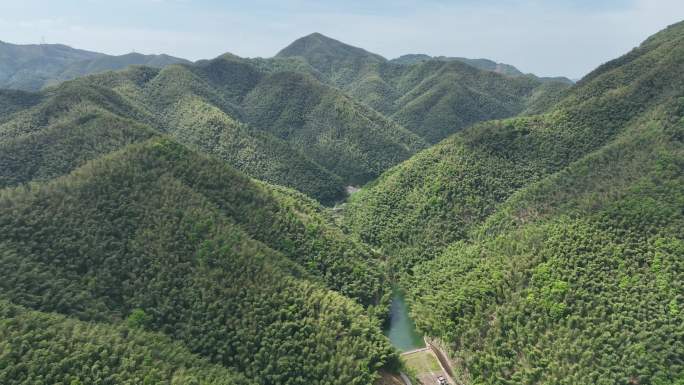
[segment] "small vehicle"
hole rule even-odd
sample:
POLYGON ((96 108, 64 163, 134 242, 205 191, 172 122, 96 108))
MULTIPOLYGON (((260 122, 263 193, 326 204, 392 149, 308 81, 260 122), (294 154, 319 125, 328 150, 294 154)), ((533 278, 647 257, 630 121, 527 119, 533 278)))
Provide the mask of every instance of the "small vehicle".
POLYGON ((442 376, 438 376, 437 380, 437 384, 440 385, 449 385, 448 381, 442 376))

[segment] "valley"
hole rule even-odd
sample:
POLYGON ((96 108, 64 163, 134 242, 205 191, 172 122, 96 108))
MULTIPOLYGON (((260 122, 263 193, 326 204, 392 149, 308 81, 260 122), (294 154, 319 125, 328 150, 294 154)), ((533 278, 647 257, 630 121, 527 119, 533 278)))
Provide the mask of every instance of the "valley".
POLYGON ((436 385, 441 377, 453 385, 574 384, 684 385, 684 54, 684 21, 659 31, 625 54, 606 62, 575 83, 563 77, 536 76, 495 60, 408 53, 393 60, 317 33, 300 37, 268 58, 249 58, 227 53, 208 60, 191 61, 166 55, 108 55, 57 45, 0 45, 0 297, 0 384, 85 384, 436 385))

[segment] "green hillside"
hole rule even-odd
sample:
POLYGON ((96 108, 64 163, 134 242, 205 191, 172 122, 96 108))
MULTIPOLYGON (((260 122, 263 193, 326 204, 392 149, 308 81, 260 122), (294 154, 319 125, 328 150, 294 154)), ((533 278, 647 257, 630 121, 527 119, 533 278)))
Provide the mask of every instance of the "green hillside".
MULTIPOLYGON (((167 134, 182 143, 223 160, 251 176, 269 182, 294 188, 328 205, 344 198, 346 186, 364 184, 438 139, 478 121, 515 115, 525 108, 544 108, 546 89, 559 90, 530 77, 507 78, 489 71, 481 71, 459 62, 430 61, 413 66, 393 64, 378 56, 316 34, 298 40, 273 59, 244 59, 228 54, 192 65, 169 65, 162 69, 134 66, 122 71, 103 73, 73 80, 35 94, 4 96, 3 113, 0 117, 0 145, 5 147, 4 160, 9 166, 2 171, 3 186, 9 186, 35 179, 40 180, 66 173, 86 160, 157 133, 167 134), (57 139, 61 145, 50 148, 52 155, 46 156, 40 143, 51 143, 57 139), (127 129, 122 122, 133 122, 144 129, 127 129), (72 150, 80 141, 88 143, 82 152, 72 150), (330 85, 342 86, 342 91, 330 85), (92 130, 94 135, 82 135, 92 130)), ((141 59, 139 54, 119 58, 115 64, 103 57, 72 65, 74 73, 99 72, 141 59)), ((151 64, 169 64, 168 57, 163 57, 151 64)))
POLYGON ((278 53, 277 58, 303 59, 326 81, 394 120, 430 143, 434 143, 476 122, 513 116, 523 111, 528 105, 554 87, 541 87, 546 83, 554 83, 557 88, 567 88, 571 82, 539 79, 533 76, 521 76, 511 77, 504 67, 493 62, 454 58, 430 58, 410 56, 407 60, 389 61, 380 56, 324 36, 320 34, 312 34, 299 39, 278 53))
POLYGON ((428 61, 406 69, 402 77, 396 80, 396 90, 401 97, 396 100, 391 115, 393 119, 434 143, 468 126, 481 121, 508 117, 518 114, 525 106, 526 101, 542 83, 531 77, 508 78, 490 71, 483 71, 459 62, 428 61))
POLYGON ((24 94, 31 102, 32 106, 0 119, 0 187, 8 187, 32 181, 48 180, 66 174, 88 161, 131 143, 147 139, 158 134, 153 129, 128 117, 142 116, 143 112, 132 104, 127 102, 116 93, 103 87, 87 86, 77 82, 66 82, 54 90, 40 94, 24 94))
POLYGON ((292 72, 279 72, 265 78, 246 96, 243 102, 246 121, 255 127, 262 127, 273 135, 286 141, 344 180, 348 184, 358 185, 373 179, 383 171, 407 158, 426 145, 417 136, 378 113, 308 76, 292 72))
POLYGON ((551 384, 674 384, 684 380, 682 308, 684 198, 681 187, 684 183, 684 84, 680 75, 684 69, 684 24, 679 23, 647 40, 637 49, 598 68, 575 86, 547 114, 484 123, 457 134, 384 174, 379 180, 354 196, 347 211, 349 228, 390 257, 396 270, 405 272, 402 283, 408 290, 417 327, 438 340, 451 355, 458 380, 470 384, 546 383, 551 384))
POLYGON ((348 212, 348 224, 370 244, 380 246, 391 254, 406 255, 411 261, 431 256, 452 242, 464 238, 468 232, 491 214, 518 189, 545 176, 558 171, 607 143, 649 111, 676 96, 682 89, 676 74, 679 69, 678 44, 676 38, 646 52, 640 58, 589 81, 583 80, 546 114, 521 117, 483 123, 451 137, 390 170, 352 198, 348 212), (639 79, 623 78, 627 73, 639 79))
POLYGON ((16 304, 42 311, 61 313, 82 320, 117 324, 124 319, 146 330, 164 333, 207 360, 239 372, 259 383, 326 384, 370 383, 376 372, 394 354, 381 334, 376 321, 358 304, 341 295, 324 288, 318 281, 349 295, 363 295, 357 300, 378 303, 382 288, 381 271, 373 267, 370 253, 326 225, 325 219, 316 219, 316 205, 285 192, 272 192, 269 187, 254 182, 217 161, 202 157, 168 140, 161 139, 133 145, 89 163, 65 177, 43 184, 4 190, 0 199, 2 277, 0 294, 16 304))
POLYGON ((46 86, 94 73, 125 68, 130 65, 146 65, 160 68, 170 64, 179 63, 190 63, 186 60, 166 55, 145 55, 134 53, 116 56, 76 49, 61 44, 17 45, 0 41, 0 88, 15 89, 29 91, 36 91, 46 86))
POLYGON ((13 113, 30 107, 41 102, 41 96, 38 94, 17 90, 0 89, 0 122, 7 116, 13 113))
MULTIPOLYGON (((67 82, 32 96, 35 102, 14 96, 5 103, 5 118, 0 120, 0 145, 9 147, 4 156, 10 163, 24 163, 29 151, 24 146, 37 142, 49 143, 58 134, 64 146, 52 146, 52 151, 71 167, 83 163, 69 158, 90 159, 127 143, 146 138, 132 137, 143 131, 168 134, 182 143, 223 160, 249 175, 262 180, 294 188, 327 204, 343 199, 345 186, 364 184, 427 145, 418 137, 385 117, 311 76, 288 70, 298 68, 297 61, 277 59, 267 63, 225 55, 214 60, 201 62, 196 65, 172 65, 160 70, 148 67, 131 67, 123 71, 93 75, 67 82), (146 130, 134 129, 135 133, 119 134, 119 130, 132 131, 112 120, 134 122, 138 126, 146 126, 146 130), (72 149, 76 141, 93 141, 82 154, 72 149), (95 128, 89 116, 96 116, 101 120, 95 128), (12 139, 12 143, 3 143, 3 139, 12 139), (91 130, 93 135, 80 135, 91 130)), ((10 167, 3 169, 4 186, 40 177, 44 167, 64 173, 70 169, 53 164, 40 165, 42 156, 28 159, 39 164, 22 164, 33 169, 29 174, 10 167)))
POLYGON ((146 332, 133 325, 113 325, 88 323, 58 315, 32 311, 0 299, 0 351, 4 353, 0 359, 0 381, 4 384, 32 384, 36 383, 77 385, 99 383, 123 384, 128 383, 233 385, 254 383, 233 372, 190 353, 188 349, 161 334, 146 332))
MULTIPOLYGON (((24 113, 17 114, 15 118, 0 127, 0 184, 4 187, 35 181, 45 181, 68 173, 89 161, 136 142, 140 142, 161 135, 149 126, 120 116, 139 116, 139 120, 146 120, 144 112, 126 101, 109 88, 88 86, 70 82, 63 84, 55 95, 24 113), (53 111, 61 111, 54 117, 53 111)), ((377 301, 382 289, 379 282, 380 273, 377 268, 371 268, 375 277, 359 276, 357 283, 364 288, 357 287, 349 281, 349 272, 338 269, 334 263, 328 264, 330 258, 334 258, 343 253, 350 253, 348 262, 352 267, 354 259, 363 264, 368 264, 369 254, 364 250, 362 258, 352 258, 356 246, 343 243, 320 242, 319 231, 305 230, 307 226, 320 227, 320 219, 313 223, 299 224, 301 233, 306 234, 304 244, 289 245, 288 254, 302 258, 317 258, 329 271, 321 271, 331 282, 336 280, 335 288, 368 304, 377 301), (319 244, 307 243, 317 239, 319 244)), ((279 208, 269 206, 270 216, 266 222, 274 226, 270 236, 275 237, 293 224, 278 217, 279 208)), ((272 247, 283 249, 282 242, 290 242, 283 238, 274 240, 272 247)), ((369 269, 365 267, 357 266, 352 269, 359 273, 369 269)), ((254 234, 260 239, 259 232, 255 229, 254 234)), ((311 201, 307 206, 316 207, 311 201)), ((297 200, 306 201, 303 196, 297 200)), ((256 191, 250 191, 256 197, 256 191)))
POLYGON ((387 60, 381 56, 370 52, 363 49, 346 44, 318 33, 314 33, 296 40, 278 53, 275 58, 286 58, 301 57, 314 68, 329 79, 336 86, 342 88, 357 80, 367 72, 372 72, 387 60))
POLYGON ((0 123, 0 384, 150 384, 375 385, 398 378, 401 369, 416 380, 437 374, 415 373, 392 346, 393 318, 402 318, 413 336, 413 325, 446 354, 458 385, 560 384, 684 385, 684 35, 684 21, 651 36, 634 50, 597 68, 575 84, 563 78, 540 78, 491 60, 407 55, 391 60, 316 33, 300 38, 271 58, 242 58, 229 53, 193 64, 165 55, 109 56, 58 45, 18 46, 0 42, 0 88, 0 123), (412 320, 389 302, 395 294, 406 300, 412 320))

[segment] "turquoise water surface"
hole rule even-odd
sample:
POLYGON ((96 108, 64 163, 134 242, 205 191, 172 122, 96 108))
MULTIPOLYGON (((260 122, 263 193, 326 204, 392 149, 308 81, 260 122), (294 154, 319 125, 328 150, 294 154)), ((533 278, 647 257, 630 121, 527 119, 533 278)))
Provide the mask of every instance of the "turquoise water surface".
POLYGON ((406 351, 424 347, 425 345, 423 338, 416 330, 415 324, 409 315, 409 310, 403 292, 395 288, 393 291, 390 313, 390 321, 388 329, 385 330, 385 334, 390 340, 394 347, 400 351, 406 351))

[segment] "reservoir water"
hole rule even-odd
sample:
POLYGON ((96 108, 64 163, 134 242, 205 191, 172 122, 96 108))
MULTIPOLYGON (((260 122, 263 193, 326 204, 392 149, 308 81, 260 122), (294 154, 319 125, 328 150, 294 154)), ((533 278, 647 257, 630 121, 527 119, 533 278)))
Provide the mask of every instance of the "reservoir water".
POLYGON ((410 318, 407 304, 405 299, 404 292, 394 288, 390 311, 390 321, 389 326, 385 331, 385 335, 388 337, 395 348, 402 352, 424 347, 425 345, 423 338, 416 330, 414 321, 410 318))

